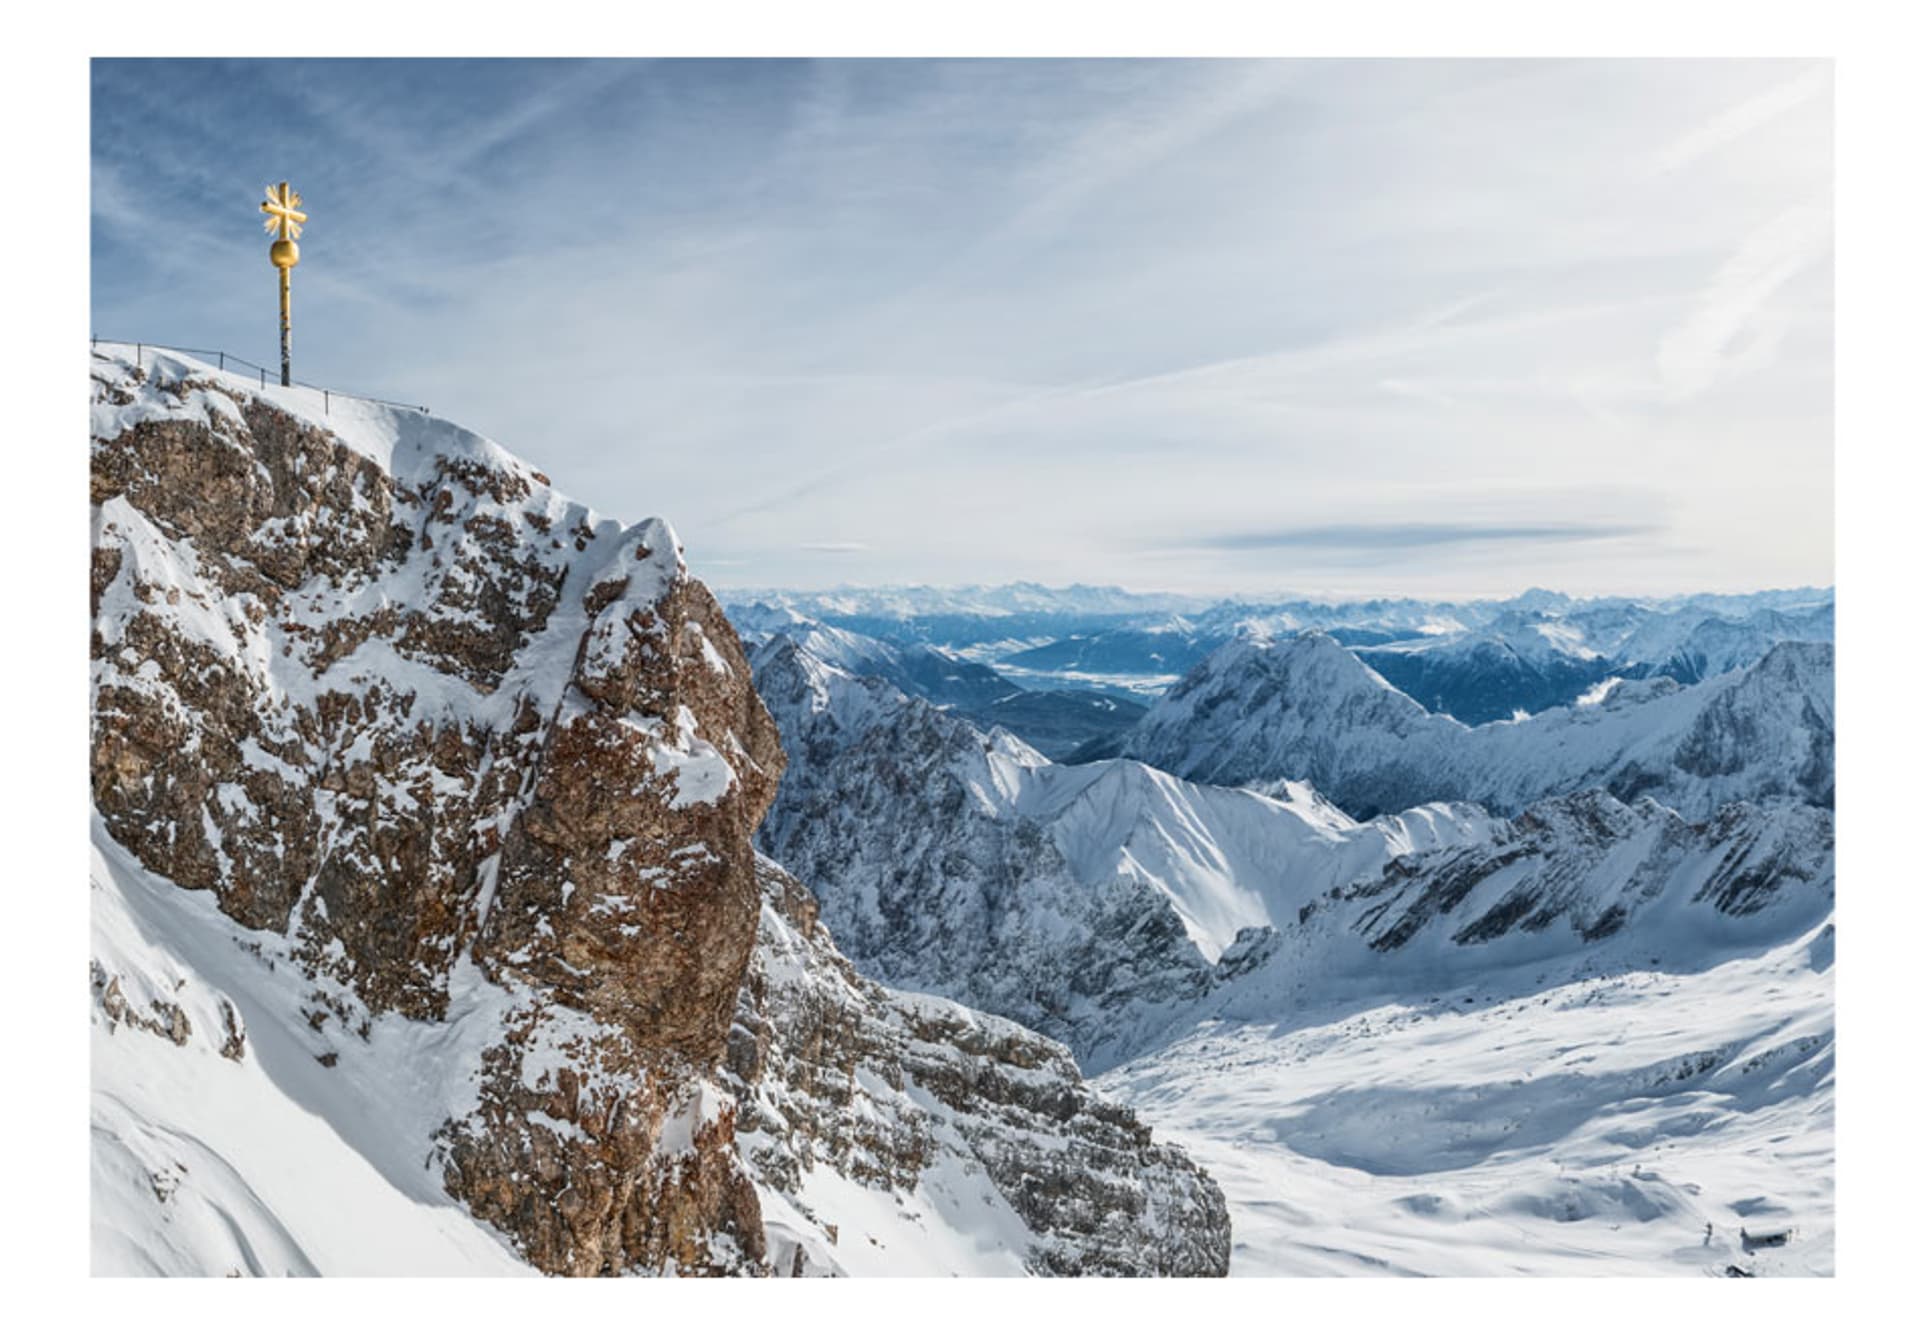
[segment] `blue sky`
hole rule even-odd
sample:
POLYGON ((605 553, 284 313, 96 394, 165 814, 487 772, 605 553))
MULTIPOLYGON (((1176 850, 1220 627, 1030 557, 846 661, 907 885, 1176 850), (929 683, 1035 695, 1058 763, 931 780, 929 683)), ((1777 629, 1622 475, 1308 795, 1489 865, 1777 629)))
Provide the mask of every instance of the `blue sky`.
POLYGON ((717 585, 1074 580, 1193 591, 1498 594, 1541 583, 1580 592, 1659 592, 1832 581, 1832 69, 1824 61, 873 62, 94 62, 91 316, 99 334, 274 356, 274 280, 255 206, 265 182, 290 178, 312 214, 295 283, 297 376, 429 405, 499 440, 606 514, 672 519, 696 571, 717 585))

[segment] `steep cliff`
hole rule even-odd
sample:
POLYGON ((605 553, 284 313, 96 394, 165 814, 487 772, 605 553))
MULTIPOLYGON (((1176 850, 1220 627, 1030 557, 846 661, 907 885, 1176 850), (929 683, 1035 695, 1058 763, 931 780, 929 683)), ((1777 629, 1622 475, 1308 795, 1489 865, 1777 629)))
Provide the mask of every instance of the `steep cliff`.
POLYGON ((941 998, 889 990, 861 978, 833 947, 812 894, 775 864, 763 859, 761 936, 733 1030, 725 1072, 739 1099, 740 1142, 757 1173, 792 1206, 784 1216, 804 1256, 817 1254, 826 1227, 827 1254, 843 1254, 849 1238, 827 1218, 850 1187, 863 1185, 902 1200, 891 1227, 905 1214, 913 1237, 959 1269, 980 1234, 1022 1239, 1010 1252, 1033 1272, 1053 1274, 1224 1274, 1229 1236, 1225 1199, 1179 1148, 1154 1144, 1150 1131, 1120 1106, 1088 1094, 1066 1049, 1015 1024, 941 998))
MULTIPOLYGON (((409 1192, 459 1201, 537 1268, 553 1273, 852 1271, 823 1230, 802 1258, 800 1230, 765 1218, 834 1212, 767 1174, 779 1153, 811 1153, 791 1124, 770 1130, 757 1073, 738 1069, 736 1011, 768 972, 770 883, 789 922, 806 915, 804 890, 758 865, 750 841, 783 769, 780 743, 731 628, 659 519, 624 528, 558 495, 544 477, 490 443, 435 419, 357 402, 320 406, 308 390, 260 390, 186 359, 94 356, 93 785, 100 843, 169 894, 209 893, 234 929, 240 963, 156 964, 96 938, 97 1074, 118 1041, 157 1040, 154 971, 195 978, 235 1014, 234 1031, 275 1029, 297 1003, 316 1067, 344 1085, 411 1069, 403 1154, 431 1164, 409 1192), (762 1137, 742 1155, 741 1117, 762 1137)), ((1225 1215, 1210 1181, 1117 1110, 1085 1096, 1072 1065, 1038 1039, 969 1015, 942 1023, 852 977, 824 935, 802 933, 801 972, 752 1011, 769 1034, 813 1022, 779 1004, 844 984, 873 1012, 870 1025, 838 1030, 851 1069, 900 1047, 905 1092, 868 1110, 899 1117, 898 1147, 923 1132, 908 1112, 956 1129, 948 1164, 1024 1186, 1042 1150, 1062 1137, 1142 1216, 1193 1224, 1193 1236, 1084 1220, 1024 1199, 1013 1267, 1048 1272, 1217 1272, 1225 1266, 1225 1215), (1035 1073, 1037 1113, 1002 1087, 1001 1064, 1035 1073)), ((933 1157, 902 1147, 841 1206, 888 1211, 933 1157)), ((805 1052, 767 1066, 788 1086, 816 1086, 805 1052)))

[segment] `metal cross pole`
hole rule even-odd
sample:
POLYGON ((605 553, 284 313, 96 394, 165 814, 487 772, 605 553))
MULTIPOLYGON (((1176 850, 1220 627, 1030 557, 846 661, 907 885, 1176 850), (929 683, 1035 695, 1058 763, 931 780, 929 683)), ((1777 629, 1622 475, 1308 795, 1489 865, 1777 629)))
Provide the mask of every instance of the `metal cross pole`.
POLYGON ((291 306, 290 283, 291 265, 283 265, 278 267, 279 281, 279 300, 280 318, 279 322, 281 377, 282 387, 291 385, 290 357, 291 345, 291 306))
POLYGON ((291 310, 290 277, 292 268, 300 262, 300 252, 296 241, 308 216, 300 210, 302 198, 285 180, 266 189, 266 198, 259 208, 266 214, 265 227, 268 233, 277 237, 270 248, 270 258, 279 275, 281 381, 282 387, 291 385, 291 310))

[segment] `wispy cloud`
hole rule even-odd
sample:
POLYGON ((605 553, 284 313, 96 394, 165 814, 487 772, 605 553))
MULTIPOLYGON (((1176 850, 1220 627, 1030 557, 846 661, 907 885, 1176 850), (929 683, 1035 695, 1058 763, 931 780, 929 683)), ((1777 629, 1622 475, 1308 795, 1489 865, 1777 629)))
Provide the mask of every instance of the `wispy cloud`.
POLYGON ((90 209, 95 224, 133 235, 150 235, 152 219, 138 205, 121 170, 113 164, 95 159, 90 172, 90 209))
POLYGON ((1831 91, 1831 66, 1826 62, 1820 62, 1719 113, 1704 124, 1665 145, 1652 157, 1657 170, 1665 172, 1679 171, 1703 157, 1758 130, 1805 103, 1831 91))
POLYGON ((1206 535, 1195 538, 1192 545, 1231 551, 1310 549, 1392 551, 1485 543, 1567 543, 1645 536, 1660 531, 1656 525, 1632 523, 1609 524, 1569 522, 1522 524, 1478 523, 1408 523, 1358 523, 1206 535))
POLYGON ((867 543, 855 541, 824 541, 800 543, 800 549, 811 552, 833 554, 853 554, 867 552, 870 548, 867 543))
POLYGON ((1827 255, 1831 242, 1831 213, 1825 207, 1801 206, 1786 211, 1746 237, 1714 275, 1693 311, 1661 339, 1658 354, 1659 372, 1671 392, 1680 396, 1697 394, 1732 375, 1768 366, 1792 322, 1774 303, 1781 290, 1827 255))

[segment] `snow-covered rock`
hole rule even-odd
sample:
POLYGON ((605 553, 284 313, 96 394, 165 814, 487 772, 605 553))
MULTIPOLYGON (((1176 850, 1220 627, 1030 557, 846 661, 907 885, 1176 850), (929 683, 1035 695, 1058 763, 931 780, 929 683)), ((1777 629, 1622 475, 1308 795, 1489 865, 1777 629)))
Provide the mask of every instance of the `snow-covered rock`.
POLYGON ((773 863, 763 860, 760 938, 732 1032, 725 1072, 739 1098, 741 1146, 769 1191, 768 1225, 779 1269, 790 1272, 821 1265, 853 1273, 1221 1274, 1226 1271, 1229 1234, 1223 1196, 1178 1148, 1153 1143, 1151 1133, 1118 1104, 1089 1095, 1067 1050, 1018 1026, 937 997, 892 991, 860 978, 834 947, 812 894, 773 863))
MULTIPOLYGON (((896 1269, 1218 1273, 1226 1226, 1206 1177, 1115 1107, 1087 1096, 1070 1061, 1040 1038, 941 1002, 939 1019, 852 977, 823 933, 782 957, 766 913, 773 878, 750 845, 783 759, 735 634, 659 519, 625 527, 571 502, 499 446, 422 414, 255 385, 184 358, 95 356, 93 371, 95 1265, 102 1272, 459 1272, 533 1267, 558 1274, 860 1272, 882 1247, 896 1269), (842 986, 864 998, 830 1061, 806 1041, 758 1074, 737 1068, 736 1019, 797 1036, 819 1020, 782 1004, 842 986), (1076 1156, 1098 1164, 1109 1217, 1091 1220, 999 1184, 1076 1156), (803 1158, 836 1138, 865 1147, 839 1185, 775 1180, 778 1149, 803 1158), (766 1114, 796 1088, 819 1096, 854 1079, 877 1090, 804 1128, 766 1114), (955 1203, 937 1242, 901 1203, 945 1190, 955 1203), (752 1103, 752 1153, 738 1136, 743 1100, 752 1103), (778 975, 748 1007, 742 983, 778 975)), ((783 919, 801 916, 805 891, 782 881, 783 919)))
POLYGON ((1622 672, 1646 676, 1668 676, 1684 683, 1701 681, 1757 663, 1775 644, 1787 641, 1831 642, 1834 636, 1834 605, 1829 601, 1810 608, 1762 608, 1740 617, 1710 612, 1696 606, 1647 618, 1617 648, 1612 656, 1622 672))
POLYGON ((1470 725, 1534 713, 1573 702, 1585 691, 1614 672, 1611 663, 1586 644, 1579 628, 1559 618, 1510 611, 1483 629, 1354 649, 1357 656, 1385 679, 1435 713, 1444 713, 1470 725))
POLYGON ((1831 915, 1834 895, 1834 840, 1832 812, 1813 807, 1730 804, 1705 821, 1693 824, 1646 796, 1629 805, 1597 790, 1541 801, 1512 821, 1500 821, 1478 842, 1399 857, 1374 876, 1359 878, 1305 904, 1294 920, 1271 932, 1246 933, 1223 962, 1224 981, 1205 1002, 1208 1014, 1267 1015, 1346 998, 1370 998, 1480 982, 1489 986, 1546 964, 1606 972, 1649 966, 1695 968, 1797 937, 1831 915))

